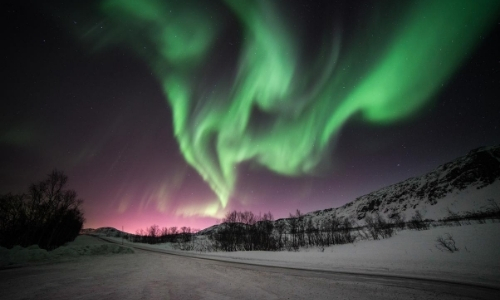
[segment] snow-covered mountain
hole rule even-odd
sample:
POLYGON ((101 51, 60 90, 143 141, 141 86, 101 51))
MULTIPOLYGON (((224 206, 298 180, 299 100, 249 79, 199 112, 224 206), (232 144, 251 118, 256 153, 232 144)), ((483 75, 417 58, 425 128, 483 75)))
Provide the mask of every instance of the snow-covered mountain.
MULTIPOLYGON (((364 219, 368 215, 377 213, 388 219, 397 214, 409 221, 418 209, 424 219, 439 220, 450 216, 450 213, 458 216, 476 212, 482 212, 494 209, 492 205, 494 201, 500 206, 500 145, 497 146, 484 147, 473 150, 466 155, 438 167, 434 170, 421 176, 411 178, 359 197, 343 206, 310 212, 303 215, 304 219, 311 219, 314 225, 330 219, 334 214, 338 219, 347 218, 353 221, 360 226, 366 225, 364 219)), ((215 225, 202 230, 197 234, 209 234, 217 230, 220 225, 215 225)), ((289 218, 275 220, 275 223, 288 223, 289 218)))
POLYGON ((427 174, 417 177, 410 178, 406 180, 383 188, 360 197, 349 203, 337 208, 333 208, 306 213, 305 217, 315 220, 333 215, 340 217, 347 217, 357 221, 360 225, 364 224, 364 217, 370 214, 377 213, 389 218, 398 212, 408 220, 418 209, 422 214, 424 218, 436 220, 449 216, 450 212, 454 214, 463 214, 467 212, 475 212, 488 210, 492 204, 492 200, 500 205, 500 145, 496 146, 484 147, 470 151, 467 155, 442 165, 427 174))

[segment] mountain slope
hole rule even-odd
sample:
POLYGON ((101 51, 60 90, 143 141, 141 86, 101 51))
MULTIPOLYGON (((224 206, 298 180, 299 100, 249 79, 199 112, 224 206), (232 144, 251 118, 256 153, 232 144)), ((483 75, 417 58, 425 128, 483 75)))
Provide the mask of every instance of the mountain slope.
POLYGON ((445 217, 451 212, 460 214, 469 211, 485 211, 491 203, 490 199, 500 202, 500 146, 493 146, 480 148, 470 151, 467 155, 445 164, 422 176, 410 178, 397 184, 391 185, 358 198, 338 208, 326 209, 309 213, 305 215, 314 219, 327 217, 334 214, 340 217, 347 217, 356 220, 359 224, 363 224, 365 216, 377 212, 386 217, 390 217, 398 213, 409 219, 416 210, 420 210, 425 218, 438 219, 445 217))

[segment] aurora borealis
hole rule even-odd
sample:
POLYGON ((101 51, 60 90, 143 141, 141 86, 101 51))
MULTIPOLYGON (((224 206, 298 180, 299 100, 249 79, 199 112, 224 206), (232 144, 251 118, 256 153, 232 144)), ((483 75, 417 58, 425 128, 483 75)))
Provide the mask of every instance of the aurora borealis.
POLYGON ((499 88, 498 59, 495 54, 500 5, 499 1, 314 1, 156 1, 104 0, 68 5, 54 3, 43 6, 11 3, 6 13, 13 20, 8 69, 12 83, 6 90, 8 102, 2 105, 2 168, 0 192, 15 191, 42 177, 55 167, 65 170, 78 193, 86 200, 87 227, 109 226, 138 228, 154 224, 205 227, 215 223, 228 209, 245 209, 272 213, 281 218, 298 208, 305 212, 341 205, 372 190, 425 172, 476 147, 498 143, 499 88))

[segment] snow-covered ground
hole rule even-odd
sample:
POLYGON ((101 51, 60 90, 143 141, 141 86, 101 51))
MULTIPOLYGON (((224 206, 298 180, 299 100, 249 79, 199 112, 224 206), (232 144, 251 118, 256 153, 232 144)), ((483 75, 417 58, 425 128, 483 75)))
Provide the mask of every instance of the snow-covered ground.
MULTIPOLYGON (((494 223, 490 223, 458 226, 452 227, 445 226, 437 227, 422 231, 408 230, 399 231, 391 238, 379 240, 363 240, 350 244, 332 246, 322 249, 316 247, 302 249, 297 252, 282 251, 278 252, 258 251, 234 252, 209 252, 181 251, 177 250, 170 244, 163 244, 151 245, 125 242, 126 245, 152 249, 159 249, 202 257, 230 261, 297 268, 378 274, 386 274, 423 278, 427 278, 474 283, 500 287, 500 223, 494 223), (455 241, 459 251, 452 253, 441 250, 436 246, 438 237, 445 237, 448 233, 455 241)), ((120 238, 107 238, 119 242, 120 238)))
MULTIPOLYGON (((500 223, 490 223, 448 227, 437 227, 422 231, 407 230, 399 231, 391 238, 379 240, 361 240, 351 244, 339 245, 323 248, 304 248, 297 252, 282 251, 278 252, 257 251, 237 252, 202 252, 177 250, 170 244, 162 244, 152 245, 124 242, 124 246, 108 243, 89 236, 80 236, 73 242, 53 251, 48 252, 35 246, 26 248, 16 247, 9 250, 0 247, 0 266, 6 267, 21 264, 53 262, 60 260, 74 260, 80 257, 132 253, 131 247, 137 247, 218 260, 284 267, 359 273, 379 274, 438 279, 450 281, 456 281, 500 287, 500 223), (437 246, 436 238, 450 234, 455 241, 459 251, 452 253, 440 250, 437 246)), ((124 262, 134 258, 134 254, 123 256, 124 262)), ((106 238, 121 243, 121 238, 106 238)))
POLYGON ((239 299, 243 300, 268 299, 342 299, 394 300, 405 299, 446 300, 469 299, 498 299, 498 289, 435 281, 410 279, 387 276, 308 271, 286 268, 277 268, 238 264, 172 255, 165 255, 157 252, 136 250, 135 254, 83 256, 61 263, 52 263, 41 265, 28 265, 23 267, 0 270, 0 299, 18 300, 35 299, 86 299, 90 300, 101 299, 119 300, 138 299, 203 299, 210 300, 239 299))

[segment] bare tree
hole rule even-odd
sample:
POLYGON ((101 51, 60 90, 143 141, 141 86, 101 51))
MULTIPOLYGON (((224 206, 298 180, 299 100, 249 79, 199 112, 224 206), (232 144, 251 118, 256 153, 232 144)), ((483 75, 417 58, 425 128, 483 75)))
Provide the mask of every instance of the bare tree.
POLYGON ((172 235, 176 235, 178 234, 177 227, 173 226, 169 228, 169 234, 172 235))
POLYGON ((286 224, 283 222, 276 222, 276 224, 275 226, 278 233, 278 244, 277 248, 279 249, 283 248, 285 243, 286 243, 286 236, 285 234, 285 239, 283 239, 283 236, 285 232, 286 228, 286 224))
POLYGON ((158 243, 158 238, 160 235, 160 229, 158 225, 154 224, 147 229, 148 241, 149 244, 153 244, 158 243))

